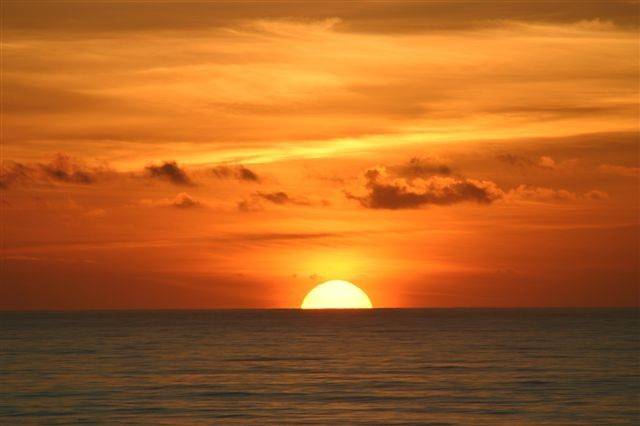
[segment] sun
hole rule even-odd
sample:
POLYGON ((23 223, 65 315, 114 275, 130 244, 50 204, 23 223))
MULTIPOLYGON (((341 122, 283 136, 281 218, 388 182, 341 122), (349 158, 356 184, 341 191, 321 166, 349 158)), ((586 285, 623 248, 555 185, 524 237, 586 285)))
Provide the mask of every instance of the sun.
POLYGON ((355 285, 347 281, 339 280, 331 280, 318 285, 307 294, 302 302, 301 309, 371 309, 373 306, 367 294, 361 289, 355 285))

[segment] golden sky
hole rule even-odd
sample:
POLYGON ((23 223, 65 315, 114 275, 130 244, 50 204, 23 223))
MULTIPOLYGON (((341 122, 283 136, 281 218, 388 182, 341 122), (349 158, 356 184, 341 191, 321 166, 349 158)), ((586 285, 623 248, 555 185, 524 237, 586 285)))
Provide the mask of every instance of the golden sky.
POLYGON ((367 292, 375 307, 518 306, 638 306, 639 253, 639 76, 638 3, 634 1, 570 2, 415 1, 337 2, 193 2, 53 1, 4 1, 2 7, 2 133, 0 309, 49 309, 297 307, 310 289, 326 279, 349 279, 367 292))

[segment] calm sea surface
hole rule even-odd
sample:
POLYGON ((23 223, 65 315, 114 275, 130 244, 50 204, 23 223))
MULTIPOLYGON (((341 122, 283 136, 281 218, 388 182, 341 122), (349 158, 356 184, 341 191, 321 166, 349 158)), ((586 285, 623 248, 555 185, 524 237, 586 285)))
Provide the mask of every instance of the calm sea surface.
POLYGON ((595 424, 609 425, 640 424, 640 343, 638 310, 426 310, 317 311, 277 310, 122 312, 0 314, 0 425, 89 423, 118 424, 430 424, 434 425, 595 424))

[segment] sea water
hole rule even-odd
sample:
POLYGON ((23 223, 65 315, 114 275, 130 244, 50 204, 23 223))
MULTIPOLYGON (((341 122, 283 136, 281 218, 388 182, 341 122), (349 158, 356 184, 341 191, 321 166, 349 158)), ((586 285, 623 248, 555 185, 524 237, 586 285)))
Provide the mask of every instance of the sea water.
POLYGON ((347 311, 251 310, 32 313, 0 313, 0 425, 38 424, 328 424, 535 425, 640 424, 640 346, 638 309, 376 309, 347 311))

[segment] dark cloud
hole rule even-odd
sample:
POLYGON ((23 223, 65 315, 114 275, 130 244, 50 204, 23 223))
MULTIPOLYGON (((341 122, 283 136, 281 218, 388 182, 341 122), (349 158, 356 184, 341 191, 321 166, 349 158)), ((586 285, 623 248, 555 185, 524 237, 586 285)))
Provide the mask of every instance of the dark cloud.
MULTIPOLYGON (((428 205, 451 205, 466 202, 471 202, 488 205, 498 200, 509 202, 542 202, 549 203, 605 200, 610 197, 605 191, 593 190, 583 193, 577 193, 562 189, 525 185, 520 185, 508 191, 500 189, 494 182, 472 179, 456 176, 444 176, 434 175, 421 179, 408 179, 399 175, 399 169, 393 168, 377 167, 364 172, 360 188, 356 192, 345 191, 345 196, 360 203, 364 207, 374 209, 413 209, 428 205)), ((555 162, 549 157, 541 156, 537 162, 528 162, 525 157, 504 154, 501 160, 518 165, 525 164, 540 168, 555 168, 555 162)))
POLYGON ((234 170, 231 167, 227 166, 217 166, 211 169, 214 176, 220 178, 230 178, 235 176, 234 170))
MULTIPOLYGON (((275 192, 257 192, 253 195, 256 197, 268 201, 272 203, 281 205, 286 204, 291 204, 303 206, 309 206, 315 204, 303 197, 293 197, 282 191, 277 191, 275 192)), ((328 205, 328 202, 326 200, 322 200, 317 203, 324 206, 328 205)))
POLYGON ((507 164, 511 166, 522 167, 530 167, 535 164, 530 158, 517 155, 509 153, 502 153, 497 156, 498 160, 507 164))
POLYGON ((220 165, 212 168, 212 173, 217 177, 222 179, 224 178, 228 179, 231 178, 241 180, 241 181, 258 182, 259 178, 257 174, 250 169, 242 165, 229 166, 225 165, 220 165))
POLYGON ((237 203, 237 207, 239 211, 243 212, 247 212, 256 211, 261 209, 259 204, 258 204, 252 201, 254 200, 248 199, 250 200, 242 200, 237 203))
MULTIPOLYGON (((245 212, 264 210, 264 201, 278 205, 290 205, 309 206, 313 204, 313 203, 305 198, 292 197, 284 191, 264 192, 259 191, 253 194, 252 194, 250 198, 242 200, 237 203, 238 210, 245 212)), ((329 203, 325 200, 320 200, 319 205, 325 206, 329 203)))
MULTIPOLYGON (((49 162, 37 163, 23 163, 11 161, 5 162, 0 166, 0 188, 5 189, 17 185, 59 183, 89 185, 108 178, 117 176, 126 177, 126 174, 117 172, 105 165, 88 165, 64 153, 56 153, 49 162)), ((193 186, 194 183, 184 170, 174 161, 167 161, 159 165, 150 165, 145 168, 146 176, 150 178, 162 179, 179 186, 193 186)))
POLYGON ((150 165, 145 168, 149 177, 166 180, 175 185, 182 186, 193 186, 194 184, 185 171, 181 168, 178 165, 175 161, 165 161, 163 164, 158 166, 154 165, 150 165))
POLYGON ((172 199, 142 199, 138 202, 140 206, 149 207, 169 207, 181 209, 192 209, 197 208, 206 207, 206 204, 196 199, 187 193, 182 192, 172 199))
POLYGON ((280 191, 277 192, 272 192, 268 193, 262 192, 257 192, 255 195, 263 199, 276 204, 281 204, 294 203, 287 193, 280 191))
POLYGON ((414 185, 403 179, 399 179, 388 176, 384 168, 366 170, 364 175, 366 193, 362 195, 355 195, 349 192, 344 192, 347 198, 358 201, 364 207, 374 209, 407 209, 418 208, 425 205, 448 205, 466 202, 475 202, 481 204, 489 204, 503 197, 504 193, 493 182, 476 180, 434 176, 429 179, 414 185))
POLYGON ((392 167, 393 171, 399 176, 409 179, 426 177, 434 175, 442 175, 447 176, 452 173, 451 167, 445 164, 435 162, 431 160, 414 157, 404 164, 392 167))
POLYGON ((240 166, 239 171, 239 175, 240 179, 250 181, 258 181, 259 179, 257 175, 251 170, 243 166, 240 166))
POLYGON ((345 179, 337 176, 323 175, 314 175, 315 178, 334 184, 338 184, 342 185, 345 183, 345 179))
POLYGON ((15 162, 7 162, 2 165, 0 173, 0 188, 6 189, 17 184, 40 183, 62 183, 86 185, 95 183, 101 178, 112 172, 106 166, 89 166, 64 153, 59 153, 54 155, 51 161, 46 163, 34 163, 30 164, 15 162))
POLYGON ((81 165, 75 162, 70 156, 63 154, 57 154, 51 162, 47 164, 41 164, 40 167, 46 176, 55 181, 82 184, 89 184, 94 183, 96 179, 94 173, 88 170, 81 165))

